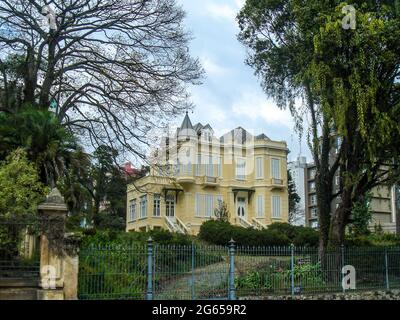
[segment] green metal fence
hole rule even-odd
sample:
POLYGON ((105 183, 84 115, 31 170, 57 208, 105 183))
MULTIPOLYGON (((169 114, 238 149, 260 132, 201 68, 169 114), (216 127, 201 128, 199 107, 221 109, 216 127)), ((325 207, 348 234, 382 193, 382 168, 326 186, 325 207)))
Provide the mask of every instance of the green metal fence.
POLYGON ((0 279, 17 278, 35 279, 39 277, 39 232, 41 223, 37 218, 15 219, 6 219, 2 217, 0 220, 0 279))
POLYGON ((147 250, 146 246, 129 245, 123 246, 108 246, 101 245, 97 246, 91 246, 80 251, 79 264, 79 278, 78 287, 80 299, 105 299, 109 300, 114 299, 144 299, 146 291, 147 267, 147 250))
POLYGON ((90 247, 80 252, 79 299, 230 299, 252 297, 266 297, 272 295, 291 295, 336 292, 344 291, 342 284, 343 279, 342 268, 348 265, 354 266, 356 273, 356 290, 392 289, 400 287, 400 248, 340 248, 328 251, 322 262, 317 248, 281 247, 236 247, 233 242, 226 246, 201 246, 155 245, 150 241, 147 246, 110 246, 90 247))

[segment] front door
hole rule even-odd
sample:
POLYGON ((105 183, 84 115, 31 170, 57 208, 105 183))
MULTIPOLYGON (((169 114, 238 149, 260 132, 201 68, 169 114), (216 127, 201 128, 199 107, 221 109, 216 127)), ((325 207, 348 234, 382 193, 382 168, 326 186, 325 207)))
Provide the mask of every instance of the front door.
POLYGON ((237 214, 238 216, 243 218, 245 217, 246 205, 246 199, 242 197, 238 197, 237 200, 237 214))
POLYGON ((175 215, 175 201, 174 196, 167 196, 166 203, 166 216, 169 217, 174 217, 175 215))

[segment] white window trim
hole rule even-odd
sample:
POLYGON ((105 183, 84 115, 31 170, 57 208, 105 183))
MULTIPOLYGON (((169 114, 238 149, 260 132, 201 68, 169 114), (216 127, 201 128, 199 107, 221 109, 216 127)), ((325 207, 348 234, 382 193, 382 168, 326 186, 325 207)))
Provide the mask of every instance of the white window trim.
POLYGON ((205 170, 205 175, 209 177, 215 177, 214 168, 213 157, 210 153, 208 156, 207 154, 207 162, 205 170))
POLYGON ((202 158, 203 158, 201 154, 197 154, 196 167, 196 173, 195 171, 196 176, 201 176, 202 174, 202 158))
POLYGON ((208 193, 195 193, 195 217, 200 218, 212 218, 214 215, 214 211, 217 207, 218 209, 219 201, 218 203, 219 199, 222 203, 224 200, 222 195, 217 195, 208 193))
POLYGON ((271 218, 274 219, 282 219, 281 204, 282 206, 281 196, 277 195, 272 195, 271 198, 271 218), (274 198, 277 199, 279 199, 279 215, 275 215, 274 213, 275 211, 274 202, 274 198))
POLYGON ((220 156, 218 157, 217 172, 217 176, 220 178, 222 178, 222 157, 220 156))
POLYGON ((130 221, 135 221, 137 216, 136 215, 136 208, 137 204, 136 202, 136 198, 131 200, 130 199, 129 206, 129 221, 132 222, 130 221), (134 211, 133 209, 134 207, 134 211))
POLYGON ((271 157, 271 178, 276 179, 281 179, 281 160, 282 159, 278 158, 273 157, 272 159, 271 157), (278 162, 278 176, 276 177, 275 178, 274 173, 273 166, 274 160, 277 160, 278 162))
POLYGON ((197 217, 201 217, 201 214, 200 205, 202 201, 201 200, 201 194, 197 193, 195 195, 195 216, 197 217))
POLYGON ((153 217, 161 217, 161 195, 157 194, 155 194, 153 198, 153 217), (157 202, 157 207, 156 205, 157 202), (157 213, 159 214, 156 214, 157 213))
POLYGON ((256 159, 256 179, 263 179, 264 177, 264 157, 262 156, 257 156, 256 159), (261 158, 261 163, 259 168, 258 166, 258 162, 261 158))
POLYGON ((310 196, 310 204, 312 205, 316 205, 317 203, 317 198, 315 194, 314 194, 310 196), (315 201, 312 200, 315 199, 315 201))
POLYGON ((147 195, 140 197, 140 218, 146 218, 147 216, 147 195), (143 205, 144 202, 144 207, 143 205))
POLYGON ((246 162, 246 158, 242 157, 237 157, 235 163, 235 176, 236 180, 246 180, 246 167, 247 163, 246 162), (244 175, 238 175, 238 167, 239 161, 243 161, 244 165, 243 171, 244 169, 244 175))
POLYGON ((264 195, 257 195, 256 202, 256 217, 259 218, 264 218, 265 216, 265 200, 264 195))

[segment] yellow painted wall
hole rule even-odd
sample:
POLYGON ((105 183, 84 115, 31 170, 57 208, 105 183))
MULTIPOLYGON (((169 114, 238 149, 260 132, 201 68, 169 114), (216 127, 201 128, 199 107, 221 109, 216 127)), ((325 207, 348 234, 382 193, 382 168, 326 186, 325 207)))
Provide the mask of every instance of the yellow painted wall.
MULTIPOLYGON (((155 170, 151 170, 151 175, 136 181, 134 186, 129 184, 127 194, 127 231, 137 231, 144 228, 147 230, 159 227, 167 229, 165 218, 166 212, 165 201, 163 189, 167 187, 182 188, 183 192, 179 193, 175 209, 175 216, 185 224, 191 234, 197 234, 202 223, 211 218, 205 217, 197 217, 195 213, 195 198, 197 193, 203 194, 222 195, 224 200, 227 204, 230 215, 229 219, 232 224, 240 224, 236 214, 236 205, 232 188, 251 188, 256 191, 251 195, 250 200, 246 199, 246 220, 252 224, 256 214, 256 198, 258 194, 264 196, 264 216, 256 219, 265 226, 277 221, 282 222, 288 222, 287 162, 287 148, 285 142, 263 140, 256 142, 254 150, 242 151, 247 154, 246 164, 248 168, 254 167, 243 181, 236 179, 236 164, 225 160, 226 155, 222 145, 220 155, 222 159, 222 177, 217 179, 217 186, 205 186, 203 177, 196 177, 196 164, 192 166, 192 183, 178 183, 179 176, 166 178, 157 176, 155 170), (140 217, 140 197, 147 193, 147 218, 130 221, 130 203, 131 199, 137 199, 136 206, 137 217, 140 217), (271 158, 280 158, 280 178, 284 183, 280 186, 273 186, 271 176, 271 158), (278 220, 272 217, 272 195, 279 195, 281 199, 281 216, 278 220), (153 193, 161 194, 161 217, 153 217, 153 193), (263 171, 264 175, 262 179, 256 179, 255 172, 255 159, 258 155, 263 157, 263 171)), ((217 171, 217 165, 214 165, 214 175, 217 171)), ((248 193, 242 194, 248 199, 248 193)), ((206 173, 204 168, 202 173, 206 173)))

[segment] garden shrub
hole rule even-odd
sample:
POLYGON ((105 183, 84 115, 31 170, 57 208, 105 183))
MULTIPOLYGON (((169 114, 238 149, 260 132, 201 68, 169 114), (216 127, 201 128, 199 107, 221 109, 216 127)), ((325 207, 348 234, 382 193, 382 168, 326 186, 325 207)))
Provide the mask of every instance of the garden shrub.
MULTIPOLYGON (((291 278, 292 273, 289 265, 282 267, 278 265, 271 265, 273 264, 266 266, 256 271, 255 270, 247 272, 243 275, 239 276, 235 279, 235 285, 239 292, 247 293, 260 291, 277 292, 285 292, 290 290, 291 278)), ((294 285, 302 287, 306 286, 312 288, 320 288, 325 286, 325 282, 323 279, 323 275, 320 263, 307 263, 305 264, 296 264, 293 271, 294 279, 294 285)))
POLYGON ((345 240, 345 245, 352 247, 380 247, 385 246, 389 247, 390 246, 400 246, 400 236, 395 234, 387 233, 372 233, 368 235, 354 236, 348 235, 345 240))
POLYGON ((295 230, 294 235, 293 233, 292 243, 296 246, 305 246, 314 247, 318 246, 319 240, 319 233, 315 230, 314 229, 301 226, 296 226, 294 230, 295 230))
POLYGON ((297 246, 310 246, 314 247, 318 245, 318 241, 319 237, 318 232, 310 228, 294 226, 284 223, 275 223, 270 225, 268 229, 260 230, 249 228, 244 228, 239 226, 235 226, 225 222, 211 220, 206 222, 200 227, 199 238, 211 244, 227 245, 230 239, 234 239, 237 245, 256 246, 287 246, 293 243, 297 246))
POLYGON ((146 232, 125 232, 121 231, 111 230, 102 231, 93 229, 90 229, 84 232, 85 236, 83 240, 82 247, 86 247, 90 245, 109 245, 113 243, 124 244, 131 244, 142 245, 146 244, 148 239, 151 237, 155 244, 168 244, 185 245, 189 245, 193 242, 194 238, 191 236, 183 234, 174 233, 164 230, 154 230, 146 232))

